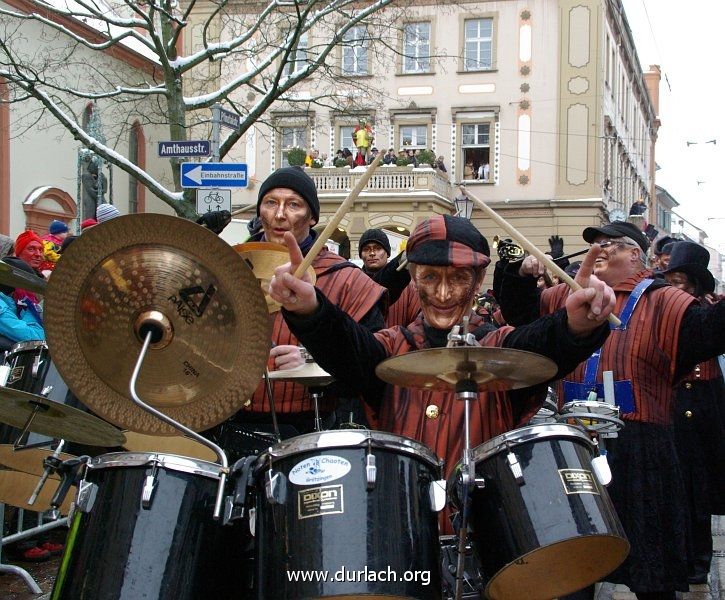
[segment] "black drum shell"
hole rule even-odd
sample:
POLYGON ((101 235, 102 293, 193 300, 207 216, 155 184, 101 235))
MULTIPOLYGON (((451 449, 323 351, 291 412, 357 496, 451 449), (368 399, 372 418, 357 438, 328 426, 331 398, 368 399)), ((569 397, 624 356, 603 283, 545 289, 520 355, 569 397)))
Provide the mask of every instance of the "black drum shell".
MULTIPOLYGON (((76 512, 73 517, 63 557, 52 595, 53 599, 136 600, 142 598, 165 600, 190 600, 204 597, 242 599, 251 597, 253 570, 252 540, 245 523, 240 521, 231 526, 223 526, 212 518, 219 479, 159 466, 156 471, 156 486, 150 509, 140 506, 145 477, 152 474, 152 465, 141 466, 112 466, 88 469, 85 480, 98 486, 96 499, 88 513, 76 512)), ((97 457, 103 459, 113 455, 97 457)))
POLYGON ((431 482, 438 479, 438 467, 415 456, 379 447, 372 447, 377 469, 375 486, 368 490, 366 486, 366 447, 325 447, 271 460, 273 472, 282 472, 287 480, 285 502, 272 505, 264 495, 265 466, 257 475, 256 521, 258 597, 269 600, 283 598, 287 600, 318 597, 366 596, 431 600, 440 598, 440 555, 438 533, 438 513, 432 509, 428 491, 431 482), (303 460, 330 454, 350 461, 350 471, 342 477, 321 485, 295 485, 288 480, 290 471, 303 460), (396 573, 397 581, 303 581, 290 582, 287 574, 295 571, 326 572, 333 576, 344 568, 348 572, 369 570, 396 573), (299 518, 301 494, 316 494, 315 488, 330 487, 341 496, 343 512, 299 518), (424 585, 421 573, 416 581, 399 581, 406 571, 428 571, 429 583, 424 585))
MULTIPOLYGON (((534 425, 505 434, 523 472, 524 485, 517 483, 507 460, 508 449, 490 450, 498 445, 497 437, 474 450, 476 479, 484 479, 486 486, 473 488, 469 519, 473 540, 479 550, 482 567, 487 578, 486 595, 493 600, 536 599, 546 600, 573 592, 601 579, 623 562, 629 550, 629 543, 606 490, 597 480, 591 465, 591 446, 585 435, 569 425, 534 425), (576 482, 567 488, 563 479, 568 474, 583 477, 596 493, 576 493, 576 482), (547 437, 519 443, 537 430, 553 433, 547 437)), ((454 499, 454 504, 460 505, 460 499, 454 499)))

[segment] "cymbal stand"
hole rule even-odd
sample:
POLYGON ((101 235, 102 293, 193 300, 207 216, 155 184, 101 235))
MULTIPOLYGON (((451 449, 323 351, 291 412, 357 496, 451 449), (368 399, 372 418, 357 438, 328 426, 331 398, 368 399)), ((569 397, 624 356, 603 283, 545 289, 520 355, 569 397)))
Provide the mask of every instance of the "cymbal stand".
POLYGON ((278 423, 275 405, 272 385, 269 374, 269 371, 266 367, 264 373, 265 390, 269 399, 270 409, 274 431, 274 433, 278 443, 281 442, 281 436, 278 423))
POLYGON ((143 402, 138 395, 136 389, 137 382, 140 371, 155 332, 152 328, 146 334, 129 383, 129 390, 133 401, 136 405, 195 440, 214 451, 218 457, 221 464, 219 484, 216 497, 213 516, 216 520, 220 519, 226 479, 229 472, 228 459, 223 449, 216 444, 207 439, 163 413, 143 402))

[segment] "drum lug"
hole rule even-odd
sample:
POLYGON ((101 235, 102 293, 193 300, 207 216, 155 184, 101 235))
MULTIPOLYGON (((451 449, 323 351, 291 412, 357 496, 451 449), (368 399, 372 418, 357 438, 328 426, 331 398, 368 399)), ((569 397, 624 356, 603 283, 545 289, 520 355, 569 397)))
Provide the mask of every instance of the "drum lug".
POLYGON ((78 488, 76 504, 76 509, 81 512, 88 513, 92 510, 98 490, 98 486, 94 483, 83 480, 81 480, 78 488))
POLYGON ((156 481, 155 470, 154 468, 154 472, 146 477, 144 483, 142 491, 142 495, 141 504, 143 508, 148 510, 151 506, 152 500, 156 486, 156 481))
POLYGON ((286 501, 286 477, 281 473, 274 473, 270 468, 265 475, 265 490, 267 501, 271 504, 284 504, 286 501))
POLYGON ((376 477, 376 460, 374 454, 368 454, 366 457, 366 477, 367 489, 371 490, 375 487, 376 477))
POLYGON ((248 510, 248 523, 250 535, 255 538, 256 532, 256 508, 253 507, 248 510))
POLYGON ((445 507, 446 501, 446 487, 447 483, 446 480, 433 480, 429 486, 429 496, 432 510, 435 512, 440 512, 445 507))
POLYGON ((485 478, 475 478, 474 480, 474 484, 476 488, 481 489, 485 487, 485 478))
POLYGON ((510 469, 513 475, 516 482, 520 485, 524 483, 524 479, 523 472, 521 466, 518 461, 517 456, 512 452, 507 453, 507 460, 509 464, 510 469))

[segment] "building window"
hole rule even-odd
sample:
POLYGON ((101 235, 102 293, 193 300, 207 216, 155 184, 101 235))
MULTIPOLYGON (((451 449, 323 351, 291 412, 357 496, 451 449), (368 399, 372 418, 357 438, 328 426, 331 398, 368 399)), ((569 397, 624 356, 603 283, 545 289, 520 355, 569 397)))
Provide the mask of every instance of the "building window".
POLYGON ((465 38, 464 51, 464 71, 472 71, 489 70, 493 68, 493 18, 484 18, 482 19, 473 19, 464 21, 464 34, 465 38))
POLYGON ((353 132, 356 126, 341 126, 339 129, 339 149, 347 148, 352 151, 355 148, 353 138, 353 132))
POLYGON ((365 28, 361 26, 351 27, 344 35, 342 51, 342 73, 347 76, 364 75, 368 74, 368 53, 369 39, 365 28))
POLYGON ((401 125, 399 128, 399 149, 405 149, 409 148, 414 149, 428 149, 428 125, 401 125))
POLYGON ((487 122, 482 123, 465 123, 461 125, 461 156, 463 168, 463 180, 493 181, 493 173, 491 168, 490 135, 491 124, 487 122))
POLYGON ((300 37, 296 46, 290 54, 284 68, 284 75, 289 76, 303 69, 307 66, 308 58, 308 33, 304 32, 300 37))
POLYGON ((298 147, 307 150, 307 127, 303 126, 282 126, 280 129, 280 167, 285 167, 289 166, 288 157, 288 153, 291 148, 298 147))
POLYGON ((421 23, 409 23, 405 24, 403 34, 403 56, 402 69, 403 73, 430 73, 431 23, 423 22, 421 23))

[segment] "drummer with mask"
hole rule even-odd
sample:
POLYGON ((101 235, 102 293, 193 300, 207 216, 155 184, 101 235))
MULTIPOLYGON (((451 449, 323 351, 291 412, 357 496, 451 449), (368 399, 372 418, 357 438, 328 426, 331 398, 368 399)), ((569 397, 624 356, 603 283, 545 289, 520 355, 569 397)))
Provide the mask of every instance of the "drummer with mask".
MULTIPOLYGON (((386 358, 417 350, 446 346, 449 334, 466 316, 470 317, 469 329, 481 346, 494 346, 529 351, 551 358, 559 368, 555 378, 561 377, 602 344, 608 334, 606 319, 613 307, 614 297, 612 289, 591 274, 595 255, 590 251, 576 280, 585 288, 570 295, 565 308, 524 327, 503 327, 486 335, 482 319, 471 310, 490 261, 488 242, 468 220, 440 214, 421 222, 408 240, 407 248, 410 272, 420 300, 422 314, 407 327, 398 326, 373 333, 361 327, 304 278, 296 279, 291 275, 301 260, 301 253, 291 235, 285 235, 293 263, 278 268, 270 285, 270 295, 283 306, 282 313, 290 328, 325 370, 362 395, 376 415, 379 429, 416 439, 430 447, 446 463, 446 478, 463 453, 464 403, 457 400, 454 393, 409 388, 387 384, 375 375, 375 367, 386 358)), ((509 392, 480 393, 471 408, 470 427, 472 447, 509 430, 526 424, 544 402, 547 389, 545 383, 509 392)))
MULTIPOLYGON (((261 184, 258 195, 257 214, 262 227, 250 240, 286 245, 293 244, 296 252, 306 255, 318 236, 313 228, 319 221, 320 204, 314 181, 299 167, 285 167, 275 171, 261 184)), ((334 304, 367 330, 375 331, 385 326, 383 312, 387 303, 386 290, 374 282, 352 263, 323 247, 312 262, 318 286, 334 304)), ((315 412, 314 401, 303 385, 289 381, 273 380, 268 383, 274 399, 274 407, 283 438, 313 431, 315 424, 315 412)), ((247 431, 271 431, 271 409, 267 387, 263 380, 247 404, 215 434, 224 448, 234 446, 239 437, 232 432, 241 428, 247 431)), ((268 364, 269 371, 299 367, 306 361, 297 338, 291 333, 280 312, 270 314, 272 325, 272 344, 268 364)), ((350 411, 348 406, 337 409, 337 397, 333 389, 326 388, 320 398, 318 407, 324 429, 338 427, 337 421, 349 416, 350 411)), ((362 411, 358 408, 358 417, 362 420, 362 411)))

